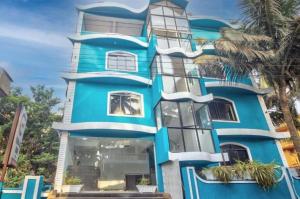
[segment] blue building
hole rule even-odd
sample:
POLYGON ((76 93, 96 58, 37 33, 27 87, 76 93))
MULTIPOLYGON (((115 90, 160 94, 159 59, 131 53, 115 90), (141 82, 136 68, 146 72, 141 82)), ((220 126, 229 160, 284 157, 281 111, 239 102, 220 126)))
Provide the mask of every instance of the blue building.
POLYGON ((55 184, 55 189, 59 192, 63 192, 64 176, 68 175, 80 177, 84 191, 136 191, 136 186, 143 177, 149 179, 151 184, 157 186, 160 192, 170 193, 173 199, 238 198, 296 198, 292 181, 284 168, 286 164, 277 140, 286 136, 276 134, 262 97, 268 91, 259 89, 250 77, 235 83, 227 83, 223 74, 208 69, 215 66, 200 67, 193 62, 198 55, 215 53, 212 44, 198 45, 194 40, 198 38, 204 38, 212 41, 220 38, 220 28, 234 26, 222 20, 189 16, 186 12, 187 0, 151 0, 146 8, 135 9, 116 3, 109 2, 95 3, 77 7, 79 13, 76 33, 70 37, 74 47, 71 62, 71 71, 62 75, 68 84, 63 121, 52 126, 60 132, 60 145, 55 184), (274 162, 283 167, 277 187, 267 192, 258 187, 252 180, 244 181, 234 181, 227 185, 217 181, 204 178, 198 175, 198 170, 225 162, 232 165, 236 160, 245 161, 259 161, 263 163, 274 162))

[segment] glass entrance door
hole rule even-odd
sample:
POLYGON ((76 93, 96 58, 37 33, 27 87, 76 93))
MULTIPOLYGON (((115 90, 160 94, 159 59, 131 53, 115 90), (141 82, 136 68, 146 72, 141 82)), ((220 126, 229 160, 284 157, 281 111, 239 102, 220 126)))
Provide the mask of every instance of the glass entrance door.
POLYGON ((143 176, 150 180, 151 184, 155 184, 155 173, 153 143, 150 141, 135 139, 106 138, 78 137, 71 137, 69 144, 69 148, 67 156, 67 167, 65 172, 67 177, 75 177, 80 179, 84 191, 135 191, 138 183, 143 176))

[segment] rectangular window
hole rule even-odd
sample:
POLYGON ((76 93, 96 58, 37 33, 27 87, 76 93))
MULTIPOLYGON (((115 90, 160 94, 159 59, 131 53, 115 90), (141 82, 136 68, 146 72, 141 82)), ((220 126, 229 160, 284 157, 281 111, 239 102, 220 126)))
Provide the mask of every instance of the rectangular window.
POLYGON ((107 69, 117 70, 124 71, 129 71, 136 72, 137 70, 137 63, 136 56, 125 52, 109 52, 107 56, 107 69))
POLYGON ((168 128, 169 139, 170 147, 170 151, 174 153, 178 153, 183 152, 185 151, 184 147, 182 131, 179 129, 174 129, 170 128, 169 130, 168 128))
POLYGON ((200 150, 199 145, 198 139, 197 137, 197 133, 196 129, 184 129, 183 132, 186 151, 187 152, 195 152, 200 150))
POLYGON ((151 17, 152 27, 155 28, 161 29, 165 29, 165 23, 164 18, 165 17, 152 15, 151 17))
POLYGON ((112 115, 118 115, 123 116, 121 115, 127 116, 125 115, 138 116, 142 116, 142 99, 141 95, 134 94, 132 93, 127 93, 124 92, 120 93, 115 93, 111 94, 109 99, 110 101, 110 106, 109 113, 112 115))

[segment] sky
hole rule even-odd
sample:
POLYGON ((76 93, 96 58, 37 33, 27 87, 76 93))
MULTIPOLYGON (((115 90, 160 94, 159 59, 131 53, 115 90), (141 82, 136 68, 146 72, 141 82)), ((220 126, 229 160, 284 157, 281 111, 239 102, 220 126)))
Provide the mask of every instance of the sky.
MULTIPOLYGON (((66 38, 70 35, 75 32, 77 13, 75 7, 76 5, 85 4, 92 2, 99 2, 96 0, 1 0, 0 3, 0 65, 7 70, 14 80, 14 86, 21 87, 26 95, 30 94, 30 86, 42 84, 55 89, 55 95, 63 100, 65 96, 66 84, 60 77, 61 73, 69 70, 72 47, 72 43, 66 38)), ((208 16, 220 18, 228 20, 237 19, 240 15, 237 3, 237 0, 191 0, 186 12, 199 16, 208 16)), ((132 7, 138 8, 148 4, 148 0, 107 0, 126 4, 132 7)))

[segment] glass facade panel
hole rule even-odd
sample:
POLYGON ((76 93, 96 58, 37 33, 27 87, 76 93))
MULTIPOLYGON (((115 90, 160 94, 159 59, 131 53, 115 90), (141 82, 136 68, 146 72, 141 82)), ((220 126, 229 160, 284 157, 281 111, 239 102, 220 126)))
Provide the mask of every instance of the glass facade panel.
MULTIPOLYGON (((162 118, 162 126, 168 128, 168 132, 170 145, 170 151, 175 152, 184 152, 203 151, 211 153, 214 153, 214 146, 213 141, 211 135, 211 126, 206 125, 207 129, 196 124, 202 121, 201 120, 197 121, 196 115, 194 110, 198 110, 198 115, 203 115, 207 116, 207 110, 200 107, 205 107, 208 105, 197 106, 201 108, 196 109, 196 104, 192 102, 179 102, 161 101, 159 105, 156 108, 157 125, 160 126, 161 125, 160 121, 162 118), (199 111, 203 111, 206 113, 199 113, 199 111), (161 112, 161 117, 157 115, 161 112), (160 112, 160 106, 162 107, 160 112)), ((203 123, 206 120, 211 121, 203 116, 203 123)))
POLYGON ((179 104, 180 110, 182 121, 182 126, 185 128, 195 128, 195 126, 193 114, 193 109, 192 105, 193 106, 191 102, 182 102, 180 103, 179 104))
POLYGON ((179 118, 179 113, 178 109, 177 104, 176 102, 170 102, 165 101, 161 102, 162 113, 163 125, 163 126, 172 127, 179 127, 181 126, 179 118))
POLYGON ((189 25, 187 20, 185 19, 176 19, 177 30, 182 31, 186 31, 186 33, 189 29, 189 25))
POLYGON ((176 30, 176 28, 175 19, 170 17, 166 17, 165 20, 166 25, 166 29, 171 30, 176 30))
POLYGON ((198 134, 199 142, 201 147, 201 151, 203 151, 209 153, 215 153, 214 145, 213 140, 211 134, 211 130, 198 130, 198 134))
POLYGON ((157 37, 158 48, 159 47, 163 49, 168 49, 169 47, 168 41, 167 38, 163 37, 157 37))
POLYGON ((187 86, 187 82, 186 78, 180 77, 174 77, 176 87, 176 91, 179 92, 187 92, 189 91, 187 86))
POLYGON ((173 13, 173 9, 169 7, 163 7, 163 11, 165 16, 173 16, 174 14, 173 13))
POLYGON ((152 15, 151 18, 152 26, 156 28, 164 29, 165 28, 165 24, 164 17, 160 16, 152 15))
POLYGON ((204 104, 196 103, 194 104, 195 112, 195 117, 197 125, 197 127, 205 129, 211 129, 212 127, 212 125, 209 113, 208 106, 204 104))
POLYGON ((197 135, 197 131, 194 129, 184 129, 183 131, 185 146, 185 151, 188 152, 195 152, 200 151, 198 141, 197 135))
POLYGON ((175 93, 176 93, 176 89, 174 79, 172 76, 164 76, 162 77, 163 83, 163 88, 165 93, 170 93, 168 94, 175 93))
POLYGON ((169 135, 170 149, 171 152, 176 153, 184 152, 185 151, 184 146, 182 133, 180 129, 176 129, 170 128, 168 130, 169 135))
POLYGON ((150 5, 150 13, 152 14, 159 15, 163 15, 163 8, 160 6, 156 6, 152 5, 151 7, 150 5))
POLYGON ((155 185, 155 169, 153 143, 149 141, 134 139, 108 138, 84 137, 69 137, 68 150, 66 154, 66 171, 69 175, 79 177, 83 186, 83 191, 136 191, 136 186, 139 180, 144 176, 150 179, 151 183, 155 185))
POLYGON ((187 78, 187 81, 190 92, 195 95, 200 96, 201 96, 201 92, 200 83, 199 81, 201 80, 194 78, 187 78))

